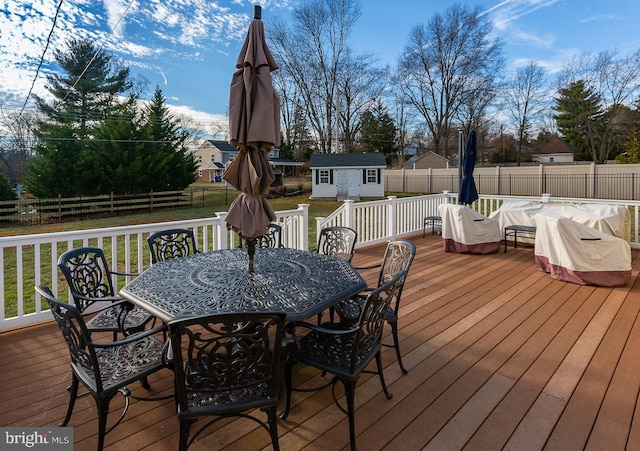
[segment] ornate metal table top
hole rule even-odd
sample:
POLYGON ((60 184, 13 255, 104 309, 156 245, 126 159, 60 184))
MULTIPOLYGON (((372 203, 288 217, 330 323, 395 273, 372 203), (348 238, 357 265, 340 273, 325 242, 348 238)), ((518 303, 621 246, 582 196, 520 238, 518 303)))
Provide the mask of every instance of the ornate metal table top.
POLYGON ((144 308, 167 323, 179 319, 207 314, 258 311, 285 312, 289 320, 299 320, 311 317, 338 301, 357 293, 366 287, 366 283, 358 273, 347 261, 314 253, 286 248, 261 248, 256 250, 253 271, 248 271, 248 257, 246 249, 231 249, 208 252, 156 263, 141 274, 121 290, 121 296, 144 308))

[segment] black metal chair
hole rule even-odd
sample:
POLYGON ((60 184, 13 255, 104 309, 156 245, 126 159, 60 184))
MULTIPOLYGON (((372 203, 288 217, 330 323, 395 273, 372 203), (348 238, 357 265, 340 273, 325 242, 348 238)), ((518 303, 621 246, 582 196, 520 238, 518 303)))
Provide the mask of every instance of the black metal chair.
MULTIPOLYGON (((333 256, 351 262, 353 257, 355 246, 357 239, 357 232, 351 228, 343 226, 334 226, 321 229, 319 236, 317 247, 314 251, 324 255, 333 256)), ((334 314, 334 310, 332 306, 329 310, 330 319, 333 323, 334 314)), ((318 324, 322 322, 323 311, 318 314, 318 324)))
POLYGON ((58 259, 58 265, 67 282, 76 307, 85 316, 87 327, 93 331, 108 331, 113 332, 115 341, 118 331, 126 335, 144 330, 148 324, 154 323, 155 318, 147 311, 128 302, 122 303, 123 298, 116 294, 112 280, 112 275, 136 275, 111 271, 105 257, 103 250, 99 248, 83 247, 64 252, 58 259), (105 308, 93 314, 93 306, 97 303, 113 303, 110 308, 105 308))
POLYGON ((151 255, 151 263, 192 255, 199 252, 193 231, 186 229, 170 229, 151 234, 147 239, 151 255))
POLYGON ((349 424, 351 449, 356 450, 355 423, 355 391, 357 382, 362 372, 370 372, 378 374, 383 390, 388 399, 392 397, 385 384, 380 352, 381 337, 388 308, 406 274, 403 270, 394 278, 370 292, 366 299, 362 314, 358 322, 350 327, 335 323, 316 325, 304 322, 289 322, 288 329, 294 338, 287 348, 288 353, 285 368, 285 375, 287 392, 286 405, 280 418, 287 419, 290 409, 292 386, 292 367, 297 363, 306 364, 321 370, 323 374, 334 375, 331 382, 333 398, 338 408, 348 416, 349 424), (339 380, 344 386, 347 405, 346 409, 336 400, 335 385, 339 380), (378 371, 366 371, 366 367, 375 358, 378 371), (301 329, 305 329, 309 332, 301 338, 297 332, 301 329))
MULTIPOLYGON (((416 253, 416 248, 414 243, 404 240, 399 240, 388 243, 381 263, 367 268, 380 267, 377 285, 379 287, 393 278, 402 271, 408 272, 416 253)), ((361 315, 362 310, 366 302, 367 293, 374 289, 370 287, 353 297, 339 302, 335 307, 335 311, 344 325, 356 324, 361 315)), ((398 312, 405 279, 402 279, 387 312, 385 319, 392 329, 393 344, 383 343, 383 346, 394 347, 400 368, 404 374, 408 373, 402 362, 398 334, 398 312)))
MULTIPOLYGON (((256 238, 255 246, 258 248, 280 248, 284 247, 282 243, 282 227, 278 224, 274 223, 270 223, 267 228, 265 234, 256 238)), ((240 243, 239 247, 243 247, 246 240, 240 239, 240 243)))
POLYGON ((320 232, 316 252, 326 255, 338 257, 351 262, 354 252, 355 246, 357 239, 357 232, 349 227, 339 226, 323 228, 320 232))
POLYGON ((35 291, 46 300, 68 346, 70 351, 72 380, 69 388, 70 396, 66 415, 60 426, 66 426, 71 418, 76 399, 88 394, 94 398, 96 404, 98 419, 98 451, 103 449, 105 436, 122 421, 129 407, 129 399, 144 400, 159 400, 167 397, 151 398, 144 398, 133 396, 126 386, 137 381, 141 381, 151 374, 164 368, 163 355, 164 343, 154 335, 164 330, 164 326, 127 336, 123 339, 110 342, 97 341, 93 332, 88 329, 81 311, 74 306, 58 300, 46 286, 38 286, 35 291), (125 405, 119 419, 107 429, 107 421, 110 401, 119 393, 125 397, 125 405), (86 393, 78 394, 80 382, 87 389, 86 393))
POLYGON ((179 451, 186 450, 206 428, 225 417, 241 417, 253 420, 270 433, 274 450, 279 450, 276 409, 279 398, 279 370, 282 360, 285 314, 243 313, 240 314, 215 315, 177 321, 169 325, 175 376, 177 415, 180 425, 179 451), (190 426, 203 416, 215 417, 199 428, 190 438, 190 426), (258 408, 267 414, 267 422, 247 412, 258 408))

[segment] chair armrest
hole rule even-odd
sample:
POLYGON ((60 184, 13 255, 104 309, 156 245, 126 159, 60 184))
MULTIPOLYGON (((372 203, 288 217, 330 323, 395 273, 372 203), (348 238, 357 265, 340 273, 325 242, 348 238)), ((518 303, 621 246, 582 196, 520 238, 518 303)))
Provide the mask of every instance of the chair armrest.
POLYGON ((72 296, 75 298, 90 302, 103 302, 107 301, 112 303, 108 306, 111 307, 113 303, 118 303, 126 300, 120 296, 113 296, 97 297, 99 298, 83 295, 72 291, 72 296))
POLYGON ((139 332, 129 335, 124 338, 119 340, 113 341, 107 343, 93 342, 91 343, 97 348, 106 348, 118 346, 130 343, 149 336, 164 332, 167 330, 167 326, 164 324, 158 327, 139 332))
POLYGON ((321 325, 316 325, 308 322, 296 321, 294 322, 289 322, 286 327, 287 333, 293 337, 295 343, 297 348, 300 349, 299 338, 295 331, 295 327, 299 327, 315 331, 315 332, 326 335, 331 335, 335 336, 340 335, 348 335, 356 333, 358 329, 357 328, 349 327, 341 329, 336 329, 324 327, 321 325))
POLYGON ((354 266, 354 269, 359 270, 364 270, 378 268, 381 266, 381 262, 377 264, 368 266, 354 266))
POLYGON ((111 275, 112 274, 123 276, 129 276, 136 277, 140 274, 138 273, 129 273, 114 271, 110 271, 111 275))

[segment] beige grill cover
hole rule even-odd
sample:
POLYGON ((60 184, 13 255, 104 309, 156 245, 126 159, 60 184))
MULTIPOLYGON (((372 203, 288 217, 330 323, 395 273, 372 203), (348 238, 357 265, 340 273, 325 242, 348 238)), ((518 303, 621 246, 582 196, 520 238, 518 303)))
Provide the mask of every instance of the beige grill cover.
POLYGON ((496 220, 490 219, 464 205, 443 204, 439 206, 439 214, 442 219, 442 236, 444 240, 444 250, 448 252, 452 252, 478 254, 485 254, 497 252, 500 246, 502 238, 499 226, 496 220))
POLYGON ((553 278, 582 285, 613 286, 625 286, 631 278, 631 253, 629 243, 625 240, 613 236, 567 218, 552 214, 539 214, 534 217, 537 228, 535 242, 535 257, 536 267, 540 270, 551 274, 553 278))

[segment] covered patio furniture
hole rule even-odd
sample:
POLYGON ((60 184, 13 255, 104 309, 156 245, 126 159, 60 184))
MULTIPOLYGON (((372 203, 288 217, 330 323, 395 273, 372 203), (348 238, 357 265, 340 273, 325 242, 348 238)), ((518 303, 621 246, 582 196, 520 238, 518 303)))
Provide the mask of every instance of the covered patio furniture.
POLYGON ((129 274, 111 271, 104 254, 101 248, 83 247, 70 250, 62 254, 58 260, 58 265, 67 282, 76 307, 84 316, 88 329, 92 331, 112 331, 115 339, 120 332, 126 335, 144 330, 147 325, 153 322, 155 318, 147 311, 128 302, 117 302, 123 300, 122 296, 117 295, 112 282, 113 274, 135 276, 135 274, 129 274), (93 307, 101 304, 106 306, 95 313, 93 307))
POLYGON ((444 241, 444 251, 451 252, 477 254, 487 254, 497 252, 502 241, 502 234, 497 221, 486 217, 464 205, 442 204, 437 208, 442 219, 442 237, 444 241))
MULTIPOLYGON (((66 415, 60 426, 66 426, 72 415, 76 399, 84 395, 78 393, 80 382, 94 399, 96 405, 98 420, 98 451, 103 450, 105 435, 116 427, 124 417, 129 407, 129 398, 140 400, 158 400, 166 398, 144 398, 134 397, 126 386, 138 381, 143 381, 148 376, 164 368, 163 353, 164 343, 155 336, 165 329, 160 327, 133 334, 120 340, 110 342, 98 340, 92 331, 88 329, 82 313, 74 306, 58 300, 46 286, 37 286, 36 291, 49 305, 53 316, 68 346, 71 360, 72 381, 69 390, 69 402, 66 415), (125 404, 121 414, 114 424, 107 428, 107 421, 110 401, 119 393, 125 397, 125 404)), ((123 300, 115 303, 121 305, 128 302, 123 300)))
POLYGON ((173 355, 177 416, 180 423, 179 450, 185 451, 205 429, 223 418, 236 417, 251 419, 269 432, 274 451, 279 449, 277 426, 277 406, 279 399, 279 367, 284 336, 285 314, 273 313, 241 313, 203 316, 177 321, 169 325, 173 355), (191 426, 201 417, 214 417, 198 429, 195 434, 190 435, 191 426), (268 415, 266 422, 255 416, 260 410, 268 415))
POLYGON ((612 287, 625 286, 631 279, 631 250, 628 242, 570 219, 558 215, 546 214, 539 214, 535 216, 537 230, 535 240, 535 260, 536 266, 539 270, 549 273, 552 278, 582 285, 591 285, 612 287))
POLYGON ((628 240, 630 236, 630 214, 628 208, 618 205, 594 204, 575 204, 560 202, 546 202, 527 200, 506 199, 500 207, 489 216, 498 221, 501 230, 508 226, 516 225, 525 226, 535 226, 535 215, 540 214, 552 214, 568 218, 614 236, 628 240))
POLYGON ((147 240, 151 255, 151 264, 170 259, 192 255, 199 252, 193 231, 186 229, 169 229, 151 234, 147 240))
POLYGON ((288 352, 285 373, 287 391, 286 406, 280 418, 286 419, 290 411, 292 387, 292 369, 295 364, 300 363, 308 365, 333 376, 331 384, 333 398, 338 408, 348 416, 351 448, 356 450, 355 417, 355 392, 358 379, 363 372, 372 372, 378 374, 386 398, 391 399, 392 395, 388 392, 384 378, 380 349, 381 345, 381 337, 389 305, 399 289, 406 276, 406 271, 401 271, 398 275, 374 290, 368 295, 361 315, 357 323, 352 326, 345 326, 334 323, 316 325, 305 322, 291 322, 288 327, 293 337, 287 348, 288 352), (346 408, 339 404, 334 387, 339 382, 343 384, 347 404, 346 408), (377 368, 377 372, 364 370, 375 357, 377 368), (302 330, 307 334, 301 335, 302 330))
MULTIPOLYGON (((378 288, 402 271, 408 272, 416 252, 416 246, 410 241, 401 240, 388 242, 382 261, 376 267, 380 267, 377 284, 378 288)), ((367 299, 367 294, 375 289, 370 286, 357 295, 339 302, 335 308, 342 324, 350 325, 356 324, 361 315, 367 299)), ((393 344, 382 343, 383 346, 394 347, 399 365, 404 375, 408 372, 402 363, 398 333, 398 314, 402 292, 405 280, 399 281, 399 287, 393 299, 385 317, 386 322, 391 326, 392 332, 393 344)))

